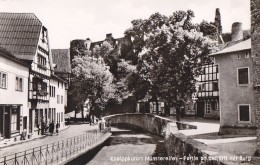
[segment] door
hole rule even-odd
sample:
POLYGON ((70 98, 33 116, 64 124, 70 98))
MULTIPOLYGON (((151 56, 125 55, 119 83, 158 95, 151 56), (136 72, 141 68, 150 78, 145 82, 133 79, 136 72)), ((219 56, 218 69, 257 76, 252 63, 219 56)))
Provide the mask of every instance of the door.
POLYGON ((2 106, 0 106, 0 139, 2 135, 3 137, 4 127, 4 107, 2 106))
POLYGON ((27 116, 24 116, 23 119, 23 130, 25 130, 26 129, 27 131, 27 116))
POLYGON ((29 111, 29 133, 32 133, 33 123, 33 118, 32 120, 33 114, 32 115, 33 110, 31 108, 29 111))
POLYGON ((11 112, 11 108, 8 106, 6 106, 4 112, 4 122, 5 120, 4 127, 4 137, 7 138, 11 138, 11 114, 10 116, 11 112))
POLYGON ((198 102, 197 103, 197 117, 202 118, 204 117, 204 102, 202 101, 198 102))

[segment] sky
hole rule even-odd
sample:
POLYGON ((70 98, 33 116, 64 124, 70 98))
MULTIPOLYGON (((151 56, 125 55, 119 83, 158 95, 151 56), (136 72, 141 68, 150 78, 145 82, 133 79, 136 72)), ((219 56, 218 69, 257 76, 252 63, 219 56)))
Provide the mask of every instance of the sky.
POLYGON ((210 22, 214 21, 216 8, 220 9, 223 31, 224 32, 230 32, 231 30, 232 23, 237 22, 241 22, 243 25, 243 29, 250 29, 250 0, 0 0, 0 12, 29 13, 34 13, 40 20, 44 26, 48 29, 50 45, 51 49, 68 49, 71 41, 77 39, 84 39, 89 38, 94 42, 104 40, 107 33, 112 33, 114 38, 118 38, 123 37, 125 30, 131 27, 131 21, 135 19, 147 19, 153 13, 158 12, 167 16, 171 15, 174 11, 182 10, 187 11, 188 9, 194 11, 195 17, 193 20, 194 23, 199 23, 203 20, 210 22))

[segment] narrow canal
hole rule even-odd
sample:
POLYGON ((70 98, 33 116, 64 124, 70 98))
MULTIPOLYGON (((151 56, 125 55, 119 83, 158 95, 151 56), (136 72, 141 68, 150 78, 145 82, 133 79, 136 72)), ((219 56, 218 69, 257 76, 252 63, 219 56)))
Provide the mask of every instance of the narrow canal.
POLYGON ((109 139, 106 145, 95 155, 93 159, 85 164, 92 165, 98 165, 103 164, 110 165, 121 164, 150 165, 166 165, 169 163, 165 160, 163 158, 167 157, 166 148, 165 150, 163 138, 149 133, 144 133, 139 131, 125 130, 127 129, 112 128, 112 135, 109 139))

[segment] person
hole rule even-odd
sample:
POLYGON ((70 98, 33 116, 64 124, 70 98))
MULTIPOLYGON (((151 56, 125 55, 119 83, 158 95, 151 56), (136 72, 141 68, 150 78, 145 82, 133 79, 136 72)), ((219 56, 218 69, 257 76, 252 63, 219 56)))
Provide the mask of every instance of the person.
POLYGON ((21 140, 26 140, 26 138, 27 130, 25 128, 22 132, 21 136, 21 140))
POLYGON ((45 133, 45 128, 46 126, 44 120, 42 118, 41 123, 41 135, 44 135, 45 133))
POLYGON ((102 131, 102 120, 100 118, 98 122, 99 130, 101 133, 102 131))
POLYGON ((49 131, 51 135, 53 135, 54 129, 54 121, 52 121, 49 126, 49 131))
POLYGON ((40 124, 38 122, 37 127, 38 131, 37 129, 38 135, 40 135, 40 129, 41 131, 40 126, 40 124))
POLYGON ((58 122, 57 121, 56 128, 56 132, 58 136, 59 133, 60 123, 58 122))
POLYGON ((93 124, 94 126, 95 124, 95 119, 94 121, 95 116, 93 114, 91 117, 91 121, 93 124))
POLYGON ((89 122, 90 126, 92 125, 91 116, 90 114, 89 118, 89 122))

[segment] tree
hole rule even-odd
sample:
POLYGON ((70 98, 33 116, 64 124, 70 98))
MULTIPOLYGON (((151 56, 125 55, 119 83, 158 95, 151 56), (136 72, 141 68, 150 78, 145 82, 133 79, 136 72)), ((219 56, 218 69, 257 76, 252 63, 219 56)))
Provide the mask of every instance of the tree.
POLYGON ((123 59, 119 59, 119 55, 115 53, 114 48, 108 42, 104 41, 101 47, 97 45, 90 51, 83 47, 77 42, 77 46, 72 48, 74 53, 75 53, 74 58, 72 61, 72 84, 69 90, 70 101, 73 107, 78 109, 80 106, 83 112, 83 104, 88 100, 90 105, 91 113, 95 113, 96 116, 100 116, 102 112, 101 110, 106 106, 108 102, 113 103, 122 103, 123 99, 125 99, 131 95, 131 94, 126 87, 127 76, 131 73, 135 71, 135 67, 133 66, 123 59), (77 49, 78 46, 81 49, 77 49))
POLYGON ((109 66, 106 65, 102 56, 104 56, 111 49, 106 49, 103 47, 96 46, 93 51, 86 51, 88 50, 81 51, 81 56, 75 56, 72 62, 72 81, 69 93, 72 97, 70 97, 74 107, 79 107, 83 110, 83 106, 87 99, 89 101, 91 108, 97 110, 92 112, 99 116, 101 115, 102 106, 103 108, 109 99, 114 97, 115 90, 115 86, 113 84, 113 75, 109 70, 109 66))
POLYGON ((205 33, 200 32, 200 27, 204 27, 208 25, 205 22, 200 25, 194 24, 191 22, 195 14, 189 10, 187 12, 181 11, 174 12, 171 16, 167 17, 158 13, 152 14, 148 20, 136 20, 132 21, 132 27, 126 31, 126 34, 131 36, 133 40, 133 52, 137 53, 139 58, 139 63, 137 67, 138 72, 143 81, 146 81, 149 86, 147 92, 152 95, 152 99, 158 102, 158 97, 169 103, 173 103, 176 107, 177 112, 177 116, 179 116, 179 111, 181 100, 185 100, 191 93, 195 91, 196 76, 197 76, 201 73, 202 65, 209 60, 207 56, 211 51, 215 49, 216 42, 209 37, 214 34, 203 32, 205 33))

